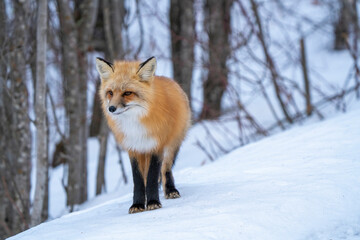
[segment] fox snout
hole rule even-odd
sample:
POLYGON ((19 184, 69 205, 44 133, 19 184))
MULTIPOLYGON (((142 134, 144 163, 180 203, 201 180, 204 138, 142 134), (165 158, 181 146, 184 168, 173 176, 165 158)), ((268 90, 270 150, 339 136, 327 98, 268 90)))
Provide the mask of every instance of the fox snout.
POLYGON ((110 105, 108 108, 108 111, 113 115, 118 115, 123 113, 129 110, 130 108, 131 107, 125 104, 122 104, 123 107, 114 105, 110 105))

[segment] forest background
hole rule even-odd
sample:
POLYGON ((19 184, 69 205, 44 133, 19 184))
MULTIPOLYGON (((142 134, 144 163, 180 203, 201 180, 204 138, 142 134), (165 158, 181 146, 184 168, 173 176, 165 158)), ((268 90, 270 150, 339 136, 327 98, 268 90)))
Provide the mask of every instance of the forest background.
MULTIPOLYGON (((235 148, 298 124, 307 119, 314 121, 321 120, 338 111, 346 111, 349 106, 360 98, 360 72, 358 64, 359 19, 356 0, 304 0, 300 1, 260 0, 173 0, 169 1, 123 0, 0 0, 0 239, 8 237, 56 216, 49 216, 49 186, 51 168, 63 167, 62 186, 66 194, 67 212, 75 211, 77 206, 106 191, 105 168, 111 134, 103 118, 97 91, 100 81, 95 69, 95 58, 100 56, 110 61, 123 59, 143 61, 154 55, 158 61, 157 74, 174 78, 183 88, 190 100, 193 114, 193 123, 202 128, 206 137, 195 142, 195 147, 202 151, 208 161, 212 161, 235 148), (98 141, 99 150, 96 176, 88 175, 89 139, 98 141), (93 177, 96 184, 90 194, 88 181, 93 177), (209 121, 216 127, 216 134, 208 126, 209 121)), ((117 148, 124 185, 129 181, 124 166, 124 159, 121 148, 117 148)))

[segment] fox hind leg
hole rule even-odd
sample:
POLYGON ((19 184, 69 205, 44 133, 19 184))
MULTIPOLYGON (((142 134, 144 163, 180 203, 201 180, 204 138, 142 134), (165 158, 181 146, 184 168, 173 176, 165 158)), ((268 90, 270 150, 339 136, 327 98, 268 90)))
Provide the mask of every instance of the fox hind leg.
POLYGON ((174 180, 171 169, 170 171, 165 172, 166 183, 165 184, 165 198, 169 199, 173 199, 181 197, 179 192, 175 187, 174 180))
POLYGON ((178 153, 179 147, 174 150, 170 149, 166 149, 165 153, 164 154, 164 160, 162 165, 161 174, 162 181, 164 193, 166 199, 172 199, 179 198, 180 194, 178 190, 176 189, 174 179, 172 172, 172 168, 178 153))

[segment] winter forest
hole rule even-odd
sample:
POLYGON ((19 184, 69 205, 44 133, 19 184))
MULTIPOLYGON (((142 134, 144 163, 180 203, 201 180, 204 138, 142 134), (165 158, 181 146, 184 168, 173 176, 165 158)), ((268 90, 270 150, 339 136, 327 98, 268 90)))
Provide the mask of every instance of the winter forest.
MULTIPOLYGON (((114 211, 126 215, 128 210, 121 212, 115 207, 132 198, 132 176, 128 155, 116 142, 105 120, 99 97, 100 78, 95 65, 96 58, 100 57, 112 62, 119 60, 137 60, 142 62, 153 56, 157 59, 156 75, 169 77, 178 82, 189 98, 192 115, 192 126, 180 150, 174 170, 185 196, 174 201, 190 202, 194 178, 204 185, 203 194, 229 188, 225 195, 237 202, 236 194, 225 184, 218 188, 212 188, 204 184, 216 176, 224 181, 232 174, 215 167, 228 164, 227 169, 241 172, 248 165, 259 163, 250 172, 268 165, 271 171, 280 168, 282 157, 319 154, 323 148, 330 147, 326 154, 337 149, 328 134, 337 132, 335 116, 350 114, 353 120, 343 119, 350 127, 345 129, 349 135, 336 136, 340 143, 343 136, 344 146, 352 163, 346 165, 325 162, 315 169, 341 169, 345 165, 356 172, 349 174, 339 174, 338 189, 348 189, 346 200, 335 202, 341 206, 345 202, 359 210, 354 218, 360 224, 360 208, 350 196, 360 197, 359 171, 359 115, 347 112, 360 107, 359 25, 358 4, 355 0, 92 0, 0 0, 0 239, 7 238, 46 222, 39 231, 49 225, 47 232, 55 231, 55 220, 66 221, 64 215, 79 217, 82 210, 102 206, 106 212, 114 211), (265 139, 271 142, 275 134, 272 144, 278 143, 283 147, 275 161, 276 167, 267 162, 267 154, 277 147, 259 147, 257 156, 246 161, 246 146, 265 139), (278 134, 303 127, 307 128, 276 142, 278 134), (289 148, 295 150, 308 145, 308 150, 291 155, 289 148), (307 143, 324 133, 317 143, 318 149, 307 143), (315 128, 310 125, 328 122, 329 128, 315 128), (305 131, 315 135, 295 138, 305 131), (243 148, 244 155, 234 153, 243 148), (352 188, 350 183, 356 183, 358 187, 352 188)), ((231 218, 218 208, 219 221, 230 223, 213 235, 187 235, 179 227, 180 235, 188 239, 289 239, 286 232, 277 231, 273 238, 258 230, 265 235, 251 235, 251 225, 237 232, 238 225, 231 227, 231 218)), ((329 213, 327 226, 321 218, 316 222, 325 235, 308 235, 309 227, 294 232, 300 234, 292 239, 328 239, 326 227, 334 229, 331 224, 336 222, 329 213)), ((54 238, 36 233, 33 239, 92 239, 77 234, 54 238)), ((150 213, 159 218, 177 215, 176 210, 165 214, 172 200, 156 215, 156 211, 150 213)), ((359 226, 349 231, 339 227, 353 238, 330 237, 334 239, 358 239, 360 232, 359 226)), ((205 220, 198 233, 213 223, 211 217, 203 216, 205 220)), ((114 236, 132 239, 124 224, 123 231, 114 236)), ((300 195, 294 203, 316 212, 318 208, 307 208, 300 195)), ((146 222, 141 216, 149 213, 135 214, 140 220, 128 219, 133 224, 146 222)), ((295 168, 302 169, 306 164, 299 158, 295 168)), ((329 173, 320 183, 336 178, 329 173)), ((65 233, 72 226, 59 223, 65 233)), ((100 212, 87 217, 103 219, 100 212)), ((313 173, 304 171, 309 174, 298 178, 306 180, 313 173)), ((109 239, 104 237, 94 235, 94 239, 109 239)), ((81 223, 74 224, 74 228, 81 228, 81 223)), ((336 152, 328 158, 333 158, 340 153, 336 152)), ((17 239, 31 239, 20 235, 17 239)), ((259 191, 266 190, 267 186, 263 185, 259 191)), ((219 198, 214 204, 221 205, 219 198)), ((349 217, 343 210, 345 220, 349 217)))

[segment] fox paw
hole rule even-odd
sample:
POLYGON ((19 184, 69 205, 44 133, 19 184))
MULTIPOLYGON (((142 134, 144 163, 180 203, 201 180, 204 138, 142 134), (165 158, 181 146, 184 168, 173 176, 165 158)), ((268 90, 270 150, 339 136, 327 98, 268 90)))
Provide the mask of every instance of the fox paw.
POLYGON ((134 204, 130 207, 129 212, 129 214, 131 214, 145 211, 145 205, 143 204, 134 204))
POLYGON ((147 203, 147 207, 146 210, 153 210, 158 209, 162 207, 161 203, 157 200, 151 200, 147 203))
POLYGON ((180 198, 180 194, 178 190, 174 188, 175 189, 173 189, 166 191, 165 198, 168 199, 173 199, 180 198))

